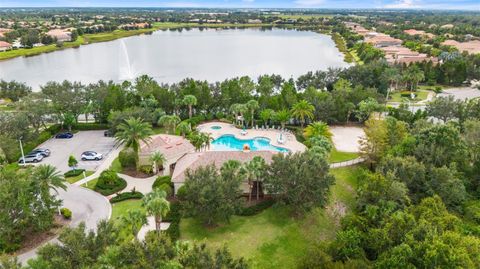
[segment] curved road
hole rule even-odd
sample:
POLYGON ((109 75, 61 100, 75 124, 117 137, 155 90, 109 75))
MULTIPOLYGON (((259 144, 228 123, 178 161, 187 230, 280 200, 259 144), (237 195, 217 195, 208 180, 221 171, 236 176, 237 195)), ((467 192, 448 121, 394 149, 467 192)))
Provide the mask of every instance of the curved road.
MULTIPOLYGON (((87 230, 95 230, 98 222, 103 219, 109 219, 111 215, 111 206, 108 200, 103 196, 95 192, 85 188, 69 184, 66 191, 59 189, 59 198, 63 200, 63 207, 69 208, 73 213, 70 227, 74 227, 83 222, 85 222, 87 230)), ((35 255, 38 247, 17 256, 18 260, 23 264, 31 258, 37 256, 35 255)), ((57 238, 53 238, 48 242, 51 243, 58 242, 57 238)))

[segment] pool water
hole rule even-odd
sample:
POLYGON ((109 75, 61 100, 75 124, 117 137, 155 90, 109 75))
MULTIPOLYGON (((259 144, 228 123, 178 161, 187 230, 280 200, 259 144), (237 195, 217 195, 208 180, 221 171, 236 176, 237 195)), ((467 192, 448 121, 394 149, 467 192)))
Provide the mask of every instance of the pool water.
POLYGON ((223 127, 219 126, 211 126, 211 129, 214 130, 219 130, 223 127))
POLYGON ((287 149, 279 147, 274 146, 270 144, 270 140, 267 138, 258 137, 251 139, 239 139, 232 135, 223 135, 216 139, 211 143, 213 150, 222 151, 242 151, 245 144, 249 145, 251 151, 269 151, 286 152, 290 152, 287 149))

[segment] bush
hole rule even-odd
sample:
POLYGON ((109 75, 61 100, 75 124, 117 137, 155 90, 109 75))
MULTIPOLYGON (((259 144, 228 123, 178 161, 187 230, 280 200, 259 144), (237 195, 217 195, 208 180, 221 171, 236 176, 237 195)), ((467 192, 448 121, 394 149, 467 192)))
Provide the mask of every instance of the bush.
POLYGON ((110 199, 110 203, 115 203, 120 202, 125 200, 134 199, 141 199, 145 196, 141 193, 133 190, 131 192, 127 192, 118 194, 114 197, 110 199))
POLYGON ((438 93, 442 93, 443 91, 442 87, 438 86, 437 85, 434 89, 434 92, 438 94, 438 93))
POLYGON ((67 171, 69 172, 64 173, 64 177, 75 177, 80 175, 86 170, 84 169, 74 169, 72 170, 67 171))
POLYGON ((71 219, 72 215, 71 209, 70 211, 68 208, 61 208, 60 212, 62 216, 66 219, 71 219))
POLYGON ((186 196, 186 189, 185 185, 183 185, 177 190, 176 197, 180 200, 184 200, 186 196))
POLYGON ((120 152, 118 157, 119 159, 120 165, 121 163, 122 168, 131 168, 136 167, 137 157, 134 151, 127 149, 125 149, 120 152))
POLYGON ((164 184, 167 184, 171 186, 171 176, 158 176, 152 186, 153 189, 155 189, 159 187, 164 184))
POLYGON ((255 215, 272 206, 275 202, 273 199, 268 199, 260 202, 255 205, 248 207, 247 207, 240 209, 240 212, 236 215, 243 216, 251 216, 255 215))
POLYGON ((116 174, 116 172, 110 170, 106 170, 101 173, 99 178, 95 186, 94 190, 100 193, 105 196, 107 196, 120 191, 124 189, 127 185, 127 182, 116 174))
POLYGON ((172 196, 173 192, 173 188, 170 185, 170 184, 165 183, 161 185, 157 188, 164 191, 167 195, 167 197, 172 196))
POLYGON ((151 175, 152 173, 153 175, 153 169, 152 165, 143 165, 139 167, 139 171, 145 174, 151 175))
POLYGON ((199 115, 192 117, 193 118, 186 120, 193 126, 195 126, 202 122, 206 120, 206 117, 203 115, 199 115))
POLYGON ((480 201, 476 200, 468 202, 467 202, 464 207, 464 214, 465 218, 478 224, 480 224, 480 201))
POLYGON ((411 98, 411 94, 413 93, 415 98, 417 95, 415 92, 407 91, 403 91, 400 93, 401 97, 406 98, 411 98))
POLYGON ((172 241, 177 241, 180 237, 180 231, 181 211, 181 206, 179 202, 172 202, 170 205, 170 210, 166 217, 164 219, 165 222, 170 222, 170 227, 166 230, 166 234, 170 237, 172 241))
POLYGON ((109 129, 109 128, 108 124, 94 123, 76 123, 73 128, 76 130, 104 130, 109 129))

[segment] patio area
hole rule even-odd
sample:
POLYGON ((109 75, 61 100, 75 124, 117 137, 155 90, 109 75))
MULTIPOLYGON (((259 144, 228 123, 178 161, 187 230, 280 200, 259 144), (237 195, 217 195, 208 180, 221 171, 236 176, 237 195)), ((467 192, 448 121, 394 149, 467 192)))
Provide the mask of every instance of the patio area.
MULTIPOLYGON (((203 124, 199 125, 197 129, 201 132, 206 133, 210 133, 213 139, 216 139, 223 135, 232 135, 238 139, 245 140, 257 138, 268 138, 272 146, 284 148, 288 150, 293 153, 298 152, 302 152, 306 150, 306 146, 303 144, 297 141, 294 134, 276 129, 271 128, 269 129, 246 129, 245 131, 237 128, 232 124, 221 122, 210 122, 203 124)), ((212 146, 209 150, 213 151, 215 150, 212 146)))

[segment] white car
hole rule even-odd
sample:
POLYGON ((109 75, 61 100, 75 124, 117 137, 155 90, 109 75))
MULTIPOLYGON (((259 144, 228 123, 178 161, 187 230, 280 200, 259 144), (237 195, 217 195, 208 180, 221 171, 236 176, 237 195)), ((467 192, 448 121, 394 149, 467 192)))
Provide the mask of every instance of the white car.
POLYGON ((81 156, 81 160, 85 161, 90 160, 99 160, 103 159, 103 155, 99 153, 92 151, 85 151, 87 152, 83 152, 81 156))
POLYGON ((25 155, 24 158, 22 156, 18 161, 18 163, 22 164, 27 163, 32 163, 30 162, 36 163, 42 161, 44 157, 43 156, 42 154, 38 153, 30 153, 32 154, 25 155))

